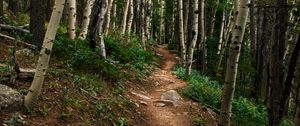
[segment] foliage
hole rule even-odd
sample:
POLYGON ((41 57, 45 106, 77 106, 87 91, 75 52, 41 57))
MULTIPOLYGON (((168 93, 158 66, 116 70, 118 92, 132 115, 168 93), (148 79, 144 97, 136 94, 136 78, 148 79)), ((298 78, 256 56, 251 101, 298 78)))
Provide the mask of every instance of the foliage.
POLYGON ((112 80, 119 80, 126 77, 130 78, 129 76, 137 77, 140 76, 139 73, 146 74, 150 72, 149 69, 154 64, 157 59, 154 54, 149 51, 145 51, 142 47, 139 40, 136 36, 132 35, 122 35, 117 33, 113 33, 112 35, 105 37, 105 41, 107 53, 107 58, 105 59, 96 53, 100 50, 98 49, 93 50, 89 48, 88 40, 82 40, 78 39, 74 40, 69 39, 66 35, 63 34, 57 37, 55 41, 53 50, 53 54, 56 58, 63 59, 63 62, 72 70, 83 72, 89 72, 101 75, 103 77, 112 80))
POLYGON ((208 123, 206 118, 202 115, 200 115, 195 119, 194 124, 197 126, 204 126, 209 125, 206 123, 208 123))
MULTIPOLYGON (((188 80, 188 85, 184 92, 186 95, 190 97, 211 108, 217 112, 220 107, 220 99, 222 91, 222 88, 220 84, 216 81, 211 80, 209 77, 200 74, 196 71, 192 71, 192 72, 188 80)), ((257 105, 245 98, 239 97, 240 98, 235 98, 233 101, 233 117, 234 123, 244 125, 250 126, 257 125, 266 125, 267 123, 267 116, 266 107, 261 105, 257 105)), ((179 78, 183 79, 184 77, 184 68, 180 67, 176 67, 175 69, 175 73, 177 74, 179 78)))

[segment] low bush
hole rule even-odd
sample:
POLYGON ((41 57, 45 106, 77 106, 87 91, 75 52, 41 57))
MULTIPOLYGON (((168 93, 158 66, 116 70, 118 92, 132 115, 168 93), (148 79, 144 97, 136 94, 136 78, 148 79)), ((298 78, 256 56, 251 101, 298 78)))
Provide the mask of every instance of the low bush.
POLYGON ((155 55, 148 51, 144 50, 140 43, 139 39, 133 35, 129 35, 113 34, 106 37, 105 38, 107 57, 106 59, 98 55, 97 53, 100 49, 90 49, 88 40, 82 40, 78 39, 74 40, 69 39, 66 35, 62 34, 57 37, 54 44, 53 53, 54 57, 60 59, 72 70, 83 72, 86 72, 98 74, 105 78, 112 80, 120 80, 123 78, 131 78, 130 76, 137 77, 135 76, 140 76, 141 72, 143 74, 149 73, 149 70, 156 59, 155 55))
MULTIPOLYGON (((217 81, 212 80, 208 77, 200 74, 196 71, 192 71, 192 72, 188 80, 188 85, 186 89, 184 90, 184 94, 193 99, 196 100, 202 104, 206 105, 208 107, 212 108, 215 112, 219 113, 219 109, 221 104, 220 99, 221 99, 222 87, 217 81)), ((232 118, 235 124, 246 126, 267 125, 267 111, 265 106, 255 104, 246 98, 238 97, 233 100, 232 107, 233 116, 232 118)), ((179 78, 183 79, 184 77, 184 68, 180 67, 176 67, 175 69, 175 73, 177 74, 179 78)))

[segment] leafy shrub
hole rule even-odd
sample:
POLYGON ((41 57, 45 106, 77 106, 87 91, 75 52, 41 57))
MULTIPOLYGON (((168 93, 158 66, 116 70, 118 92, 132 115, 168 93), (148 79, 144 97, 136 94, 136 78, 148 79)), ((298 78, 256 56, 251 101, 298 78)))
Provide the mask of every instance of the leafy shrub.
POLYGON ((149 72, 149 69, 156 59, 156 57, 150 52, 143 49, 140 43, 138 38, 132 35, 122 35, 116 33, 105 37, 105 41, 107 53, 107 58, 105 59, 96 53, 99 52, 99 48, 94 50, 90 49, 88 40, 83 40, 77 39, 73 40, 69 39, 66 35, 62 34, 57 37, 55 41, 53 51, 52 53, 56 58, 61 59, 71 70, 86 72, 99 74, 103 77, 113 80, 119 80, 123 78, 127 77, 131 75, 134 76, 139 75, 140 72, 144 74, 149 72))
MULTIPOLYGON (((200 74, 196 71, 192 71, 192 72, 188 80, 188 85, 184 92, 186 95, 198 101, 203 104, 207 105, 215 110, 219 110, 217 109, 220 108, 221 102, 220 104, 220 99, 222 91, 222 89, 221 85, 217 82, 212 80, 208 77, 200 74)), ((266 107, 261 105, 256 105, 247 99, 245 98, 240 97, 234 99, 232 104, 233 118, 234 123, 245 126, 267 125, 267 114, 266 107)), ((178 68, 175 68, 175 72, 178 76, 179 78, 183 79, 184 77, 184 68, 180 67, 176 67, 178 68)))

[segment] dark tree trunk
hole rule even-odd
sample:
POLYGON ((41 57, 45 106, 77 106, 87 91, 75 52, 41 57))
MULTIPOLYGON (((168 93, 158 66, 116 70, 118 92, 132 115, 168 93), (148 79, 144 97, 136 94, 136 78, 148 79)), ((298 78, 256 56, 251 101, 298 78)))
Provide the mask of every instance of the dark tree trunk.
POLYGON ((40 51, 41 48, 45 33, 45 21, 46 17, 45 12, 45 0, 31 0, 30 7, 30 31, 32 34, 33 35, 31 40, 33 44, 37 46, 40 51))
POLYGON ((16 16, 18 16, 18 15, 20 8, 20 4, 19 0, 9 0, 8 3, 8 10, 13 14, 16 16))
POLYGON ((46 21, 49 21, 50 19, 53 8, 55 1, 53 0, 47 0, 46 13, 46 21))
POLYGON ((276 11, 276 22, 273 35, 274 39, 272 45, 272 54, 270 60, 271 58, 270 64, 271 62, 270 75, 270 86, 271 90, 270 95, 268 110, 269 118, 269 125, 272 126, 279 126, 282 120, 283 116, 284 108, 282 105, 283 104, 281 98, 283 98, 283 95, 286 90, 288 90, 286 86, 284 84, 284 59, 285 45, 286 37, 285 39, 288 23, 288 15, 287 0, 277 0, 276 11))
POLYGON ((3 0, 0 0, 0 22, 2 22, 3 12, 3 0))
MULTIPOLYGON (((291 92, 292 84, 293 79, 294 79, 296 67, 297 67, 297 61, 300 57, 299 58, 300 48, 300 40, 298 37, 298 40, 294 49, 292 53, 291 59, 290 59, 287 73, 287 77, 286 77, 284 85, 285 87, 283 91, 283 95, 281 99, 280 104, 281 108, 286 108, 283 113, 286 114, 288 110, 289 104, 288 105, 289 101, 289 97, 291 92)), ((299 36, 300 38, 300 35, 299 36)))

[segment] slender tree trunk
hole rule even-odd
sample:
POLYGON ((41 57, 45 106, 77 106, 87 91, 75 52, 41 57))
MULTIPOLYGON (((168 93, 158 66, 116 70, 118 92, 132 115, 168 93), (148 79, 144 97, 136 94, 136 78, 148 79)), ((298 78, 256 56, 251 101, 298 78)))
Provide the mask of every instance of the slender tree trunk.
POLYGON ((117 1, 113 2, 113 10, 112 10, 113 12, 112 17, 113 15, 112 29, 116 29, 116 22, 117 8, 116 2, 117 1))
POLYGON ((97 42, 96 42, 98 46, 100 49, 100 55, 104 57, 105 59, 106 57, 106 50, 104 40, 103 27, 106 11, 106 1, 104 0, 99 0, 100 12, 98 15, 98 19, 97 28, 99 39, 97 39, 97 42))
POLYGON ((145 4, 145 0, 141 0, 140 10, 140 14, 141 18, 140 20, 140 24, 139 28, 140 26, 140 32, 141 40, 144 50, 146 48, 146 44, 145 31, 145 26, 144 28, 145 22, 145 9, 144 8, 145 4))
POLYGON ((31 5, 30 14, 30 31, 32 34, 33 35, 31 40, 33 44, 37 46, 39 51, 41 49, 43 41, 45 34, 45 18, 46 18, 44 6, 45 4, 45 0, 31 0, 30 7, 31 5))
POLYGON ((188 51, 186 64, 185 79, 188 79, 189 75, 190 75, 192 66, 193 60, 194 49, 197 41, 198 35, 198 21, 199 15, 198 0, 193 0, 193 38, 190 44, 188 51))
POLYGON ((110 27, 111 17, 111 13, 113 5, 114 0, 109 0, 108 6, 107 9, 106 19, 105 34, 109 33, 108 32, 110 27))
POLYGON ((217 64, 216 68, 218 68, 215 70, 219 70, 221 66, 223 58, 225 51, 225 49, 227 45, 230 35, 232 31, 232 27, 234 23, 235 23, 233 17, 232 19, 232 15, 231 17, 233 11, 231 10, 230 10, 228 15, 229 15, 228 21, 224 29, 223 41, 221 46, 221 50, 220 50, 218 59, 217 60, 217 64))
POLYGON ((188 22, 190 11, 189 13, 190 7, 190 0, 186 0, 185 8, 184 21, 184 34, 185 40, 184 38, 185 42, 187 42, 188 34, 188 22))
POLYGON ((35 74, 33 81, 28 93, 25 97, 24 104, 27 109, 31 109, 37 101, 41 91, 45 76, 48 66, 52 49, 53 44, 59 25, 60 20, 62 16, 63 8, 64 8, 65 0, 56 0, 55 2, 55 6, 53 10, 52 14, 47 30, 44 40, 43 44, 39 57, 35 74))
MULTIPOLYGON (((296 104, 296 108, 295 121, 295 126, 299 126, 300 124, 300 72, 299 68, 300 70, 300 64, 299 66, 300 62, 300 61, 298 58, 298 68, 297 66, 296 71, 297 69, 295 79, 295 84, 297 85, 296 94, 297 95, 295 103, 296 104)), ((298 42, 300 37, 299 35, 298 42)))
POLYGON ((248 15, 249 9, 247 6, 249 0, 240 0, 240 1, 237 6, 238 6, 237 12, 234 13, 238 14, 236 16, 237 21, 236 19, 235 27, 233 31, 233 34, 231 46, 229 52, 229 56, 227 60, 227 65, 225 79, 224 88, 222 92, 221 103, 221 108, 219 120, 219 126, 228 126, 230 125, 230 121, 232 105, 233 98, 235 89, 236 79, 238 67, 239 57, 246 26, 246 23, 248 15))
POLYGON ((180 43, 181 55, 181 62, 184 67, 186 63, 185 64, 186 60, 186 47, 184 39, 185 40, 184 34, 185 35, 183 30, 184 30, 183 14, 183 4, 182 0, 178 0, 178 4, 179 16, 178 14, 179 18, 179 39, 180 43))
POLYGON ((132 28, 132 25, 134 14, 133 0, 130 0, 130 6, 129 13, 129 17, 127 27, 127 33, 130 33, 132 28))
POLYGON ((212 12, 211 20, 210 24, 211 24, 209 33, 209 37, 212 37, 214 33, 214 31, 216 19, 217 7, 219 5, 216 5, 216 7, 213 7, 212 12))
POLYGON ((82 22, 80 35, 79 35, 81 39, 85 39, 87 35, 90 21, 90 17, 91 13, 95 0, 87 0, 85 5, 86 5, 84 10, 83 17, 83 22, 82 22))
POLYGON ((205 67, 207 67, 206 62, 206 53, 207 55, 206 45, 205 40, 206 42, 206 27, 205 23, 206 25, 205 20, 206 22, 205 17, 205 0, 201 0, 201 12, 200 10, 201 14, 201 34, 199 47, 200 51, 199 54, 200 52, 200 67, 201 69, 199 70, 204 71, 208 68, 205 67))
POLYGON ((130 0, 126 0, 126 5, 123 12, 122 28, 121 32, 123 33, 121 34, 124 34, 126 30, 127 17, 128 13, 128 9, 130 4, 130 0))
POLYGON ((164 24, 164 15, 165 11, 164 13, 165 5, 164 6, 165 2, 164 0, 160 0, 160 20, 159 35, 160 35, 159 38, 159 42, 160 44, 164 44, 165 43, 164 40, 165 35, 164 32, 164 27, 165 29, 164 24))
POLYGON ((0 21, 2 24, 3 12, 3 0, 0 0, 0 21))
POLYGON ((277 0, 276 11, 276 21, 274 31, 272 35, 274 36, 272 44, 272 54, 270 58, 270 89, 271 87, 270 93, 269 104, 268 108, 269 120, 269 125, 274 126, 279 126, 282 120, 283 116, 284 109, 282 105, 282 101, 279 99, 283 97, 283 93, 286 87, 285 88, 284 81, 284 59, 285 45, 286 37, 285 39, 288 23, 288 9, 286 8, 287 4, 287 0, 277 0))
MULTIPOLYGON (((219 38, 219 39, 218 49, 217 54, 219 58, 221 53, 223 43, 224 41, 224 35, 225 31, 224 33, 226 22, 226 10, 223 10, 222 15, 222 20, 220 33, 219 38)), ((219 59, 218 61, 217 59, 216 66, 219 66, 220 62, 221 59, 222 61, 222 59, 217 58, 219 59)), ((218 69, 215 70, 218 71, 218 69)))
POLYGON ((75 39, 76 35, 75 30, 76 26, 75 22, 76 24, 76 0, 67 0, 68 16, 68 34, 70 39, 75 39))

